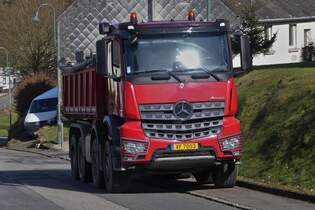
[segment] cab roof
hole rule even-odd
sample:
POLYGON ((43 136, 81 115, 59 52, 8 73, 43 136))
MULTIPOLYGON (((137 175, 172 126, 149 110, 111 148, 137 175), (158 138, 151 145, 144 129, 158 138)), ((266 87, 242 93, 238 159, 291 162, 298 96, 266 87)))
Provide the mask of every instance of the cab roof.
POLYGON ((146 33, 157 33, 161 32, 165 33, 180 32, 184 32, 188 30, 192 32, 209 32, 218 31, 225 32, 229 30, 229 25, 227 21, 223 19, 217 19, 214 21, 186 21, 188 20, 182 21, 153 21, 136 23, 128 22, 117 24, 111 26, 111 33, 119 33, 123 31, 131 32, 146 33))

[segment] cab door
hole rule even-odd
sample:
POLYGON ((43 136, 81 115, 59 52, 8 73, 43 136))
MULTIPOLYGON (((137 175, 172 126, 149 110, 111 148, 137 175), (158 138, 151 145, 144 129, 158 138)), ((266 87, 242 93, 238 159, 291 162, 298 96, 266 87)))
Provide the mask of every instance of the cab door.
POLYGON ((121 106, 122 98, 122 83, 120 79, 122 75, 121 52, 121 47, 119 39, 113 38, 115 39, 108 40, 107 45, 107 51, 108 57, 107 55, 108 73, 108 91, 109 95, 108 108, 108 113, 110 114, 117 115, 121 115, 122 113, 122 104, 121 106))

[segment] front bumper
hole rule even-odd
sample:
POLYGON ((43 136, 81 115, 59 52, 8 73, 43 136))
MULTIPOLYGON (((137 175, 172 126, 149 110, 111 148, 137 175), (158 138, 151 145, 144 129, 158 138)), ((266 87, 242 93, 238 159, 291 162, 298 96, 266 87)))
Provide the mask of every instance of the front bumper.
MULTIPOLYGON (((152 138, 145 136, 140 122, 136 121, 127 121, 120 129, 121 138, 130 141, 134 140, 139 141, 147 142, 149 146, 146 154, 139 155, 135 160, 129 161, 122 161, 122 167, 127 168, 133 166, 145 165, 147 169, 158 170, 174 170, 207 167, 213 165, 216 161, 229 160, 240 160, 240 152, 238 156, 233 155, 232 151, 222 151, 219 144, 219 139, 236 134, 240 134, 240 121, 233 117, 225 117, 223 129, 219 136, 215 135, 203 138, 193 139, 185 141, 171 140, 152 138), (177 152, 171 151, 171 145, 175 143, 198 143, 200 149, 193 151, 177 152)), ((124 160, 123 156, 120 160, 124 160)))
POLYGON ((57 119, 51 119, 53 120, 49 120, 34 122, 24 122, 24 126, 26 130, 30 132, 34 132, 38 130, 42 127, 48 125, 55 125, 57 121, 55 120, 57 119))
POLYGON ((31 132, 36 132, 38 129, 39 131, 40 125, 39 123, 24 123, 24 127, 28 132, 33 133, 31 132))
POLYGON ((175 152, 169 149, 158 150, 154 152, 151 162, 148 164, 147 168, 153 170, 165 170, 169 171, 189 169, 208 167, 212 166, 216 160, 216 151, 212 148, 208 148, 204 147, 197 150, 191 151, 179 152, 175 152))

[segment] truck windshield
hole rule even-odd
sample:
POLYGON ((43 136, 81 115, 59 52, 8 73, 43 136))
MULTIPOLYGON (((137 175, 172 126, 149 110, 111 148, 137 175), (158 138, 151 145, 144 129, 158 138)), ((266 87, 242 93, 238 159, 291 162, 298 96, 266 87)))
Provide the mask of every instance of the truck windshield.
POLYGON ((186 70, 195 71, 193 70, 200 71, 200 69, 205 69, 208 71, 229 71, 229 52, 226 34, 220 33, 212 34, 214 33, 196 33, 196 34, 152 35, 142 36, 138 37, 138 40, 129 47, 127 47, 127 61, 126 70, 127 74, 132 74, 143 73, 161 70, 168 71, 188 71, 186 70))
POLYGON ((50 98, 48 99, 41 99, 33 101, 31 105, 30 112, 31 113, 38 113, 43 112, 56 111, 58 102, 57 98, 50 98))

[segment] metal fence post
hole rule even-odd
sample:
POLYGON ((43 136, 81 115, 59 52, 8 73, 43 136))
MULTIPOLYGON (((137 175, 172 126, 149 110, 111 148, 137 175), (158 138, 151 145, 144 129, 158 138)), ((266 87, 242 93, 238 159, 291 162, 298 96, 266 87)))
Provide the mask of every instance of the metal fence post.
POLYGON ((153 0, 148 0, 148 21, 153 21, 153 0))
POLYGON ((210 21, 212 18, 212 0, 207 0, 207 21, 210 21))

